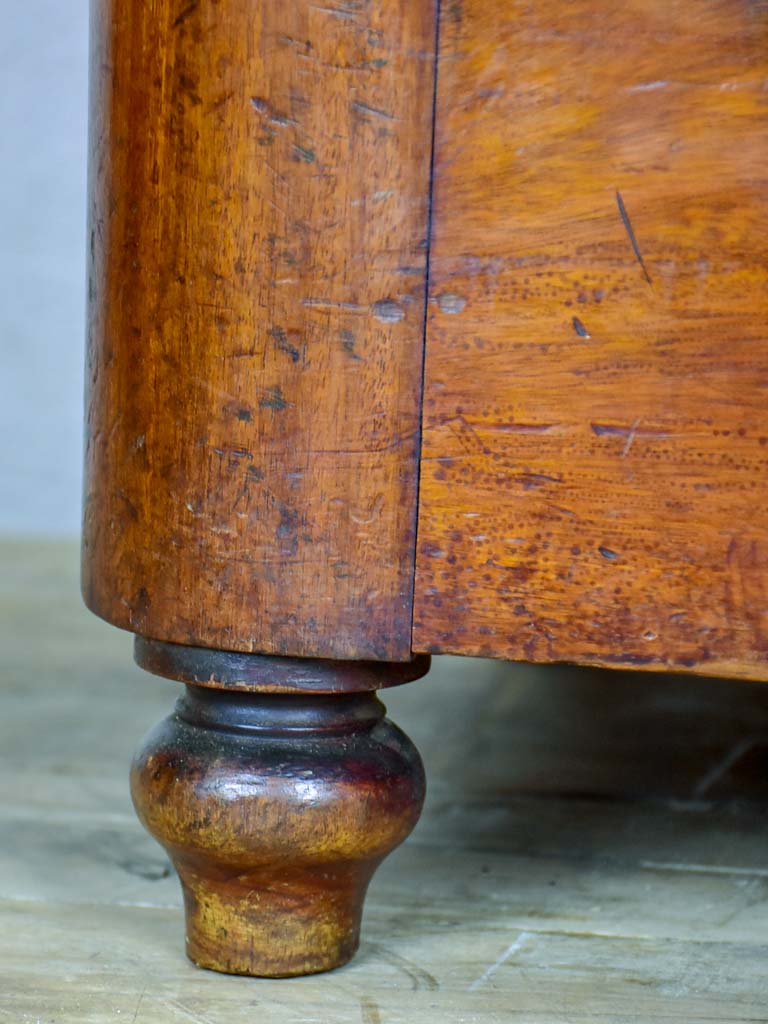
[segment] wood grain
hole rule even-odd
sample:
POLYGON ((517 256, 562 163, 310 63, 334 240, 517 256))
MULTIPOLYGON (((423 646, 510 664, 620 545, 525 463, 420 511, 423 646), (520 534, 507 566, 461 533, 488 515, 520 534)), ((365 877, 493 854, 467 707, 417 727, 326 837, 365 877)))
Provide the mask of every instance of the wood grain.
POLYGON ((438 85, 434 211, 413 649, 541 661, 559 660, 768 678, 768 221, 766 217, 768 178, 768 8, 739 0, 633 0, 617 5, 549 0, 534 4, 461 0, 443 7, 438 85))
POLYGON ((178 0, 95 0, 93 33, 87 455, 83 577, 88 606, 114 624, 155 639, 220 648, 287 655, 401 660, 409 657, 435 34, 433 4, 395 0, 220 4, 178 0))
POLYGON ((135 808, 147 830, 163 845, 177 869, 183 890, 187 924, 186 953, 199 966, 226 973, 285 978, 331 970, 347 962, 357 950, 365 894, 376 867, 410 833, 418 819, 425 793, 424 769, 417 751, 400 729, 384 718, 385 708, 374 694, 312 695, 237 694, 190 685, 173 712, 148 735, 132 763, 131 788, 135 808))
POLYGON ((139 666, 155 675, 195 685, 243 692, 278 693, 358 693, 396 686, 422 677, 429 671, 430 657, 422 656, 400 662, 329 660, 250 654, 179 645, 147 640, 141 636, 135 638, 134 659, 139 666))

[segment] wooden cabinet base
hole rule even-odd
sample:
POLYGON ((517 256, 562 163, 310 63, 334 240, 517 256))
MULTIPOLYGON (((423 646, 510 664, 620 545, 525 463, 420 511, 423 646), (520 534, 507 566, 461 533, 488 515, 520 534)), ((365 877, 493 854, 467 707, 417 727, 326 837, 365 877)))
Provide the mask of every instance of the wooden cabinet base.
POLYGON ((418 752, 408 738, 384 717, 385 708, 373 692, 333 694, 235 692, 190 684, 171 715, 150 732, 135 757, 131 775, 132 798, 144 826, 164 845, 179 873, 186 907, 188 956, 200 966, 228 973, 276 977, 314 973, 338 967, 350 959, 358 946, 363 897, 377 865, 410 833, 418 818, 424 798, 424 772, 418 752))

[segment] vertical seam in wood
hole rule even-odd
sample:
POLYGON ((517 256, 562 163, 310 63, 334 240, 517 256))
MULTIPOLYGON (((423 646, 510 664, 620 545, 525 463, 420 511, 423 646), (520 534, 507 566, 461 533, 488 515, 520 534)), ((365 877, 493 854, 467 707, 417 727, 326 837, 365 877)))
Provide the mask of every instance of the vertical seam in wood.
POLYGON ((421 476, 421 456, 423 427, 427 337, 429 309, 434 194, 439 54, 440 44, 441 0, 435 0, 434 9, 435 19, 434 42, 433 79, 430 156, 426 235, 426 248, 421 370, 419 393, 419 405, 418 428, 416 448, 416 469, 411 588, 411 636, 410 645, 413 649, 413 625, 415 605, 415 590, 419 520, 419 507, 421 476))

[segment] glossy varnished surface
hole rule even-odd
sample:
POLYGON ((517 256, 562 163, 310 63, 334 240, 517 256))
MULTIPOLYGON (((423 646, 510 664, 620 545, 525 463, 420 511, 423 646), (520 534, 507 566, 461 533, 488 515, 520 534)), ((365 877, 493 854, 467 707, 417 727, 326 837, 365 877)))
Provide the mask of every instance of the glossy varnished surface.
POLYGON ((411 603, 435 32, 432 3, 386 0, 367 3, 197 3, 94 0, 87 453, 84 588, 89 607, 119 626, 166 641, 287 655, 398 660, 410 656, 411 603))
POLYGON ((766 173, 768 150, 768 12, 765 5, 729 0, 633 0, 617 6, 582 0, 528 4, 463 0, 443 6, 437 113, 434 226, 426 368, 414 649, 546 661, 562 659, 650 668, 659 667, 768 678, 768 347, 766 173))
POLYGON ((135 807, 146 828, 167 849, 181 880, 187 919, 187 955, 200 966, 226 973, 278 977, 317 973, 345 964, 358 948, 363 901, 371 876, 383 858, 405 839, 418 819, 425 793, 424 771, 417 751, 403 733, 383 717, 385 709, 374 694, 314 695, 237 694, 189 685, 175 712, 151 731, 134 759, 130 783, 135 807))
POLYGON ((429 671, 430 660, 428 656, 418 656, 409 661, 387 662, 311 659, 251 654, 177 645, 135 637, 134 658, 139 666, 156 675, 200 686, 242 692, 281 693, 357 693, 395 686, 421 678, 429 671))

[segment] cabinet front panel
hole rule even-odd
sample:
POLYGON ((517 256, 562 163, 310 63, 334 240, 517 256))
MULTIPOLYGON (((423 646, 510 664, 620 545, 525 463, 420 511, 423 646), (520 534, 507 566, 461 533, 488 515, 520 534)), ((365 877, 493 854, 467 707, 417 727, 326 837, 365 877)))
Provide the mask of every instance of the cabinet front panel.
POLYGON ((413 648, 537 661, 558 660, 768 677, 768 6, 739 0, 629 0, 621 4, 461 0, 443 5, 438 85, 434 199, 413 648))

